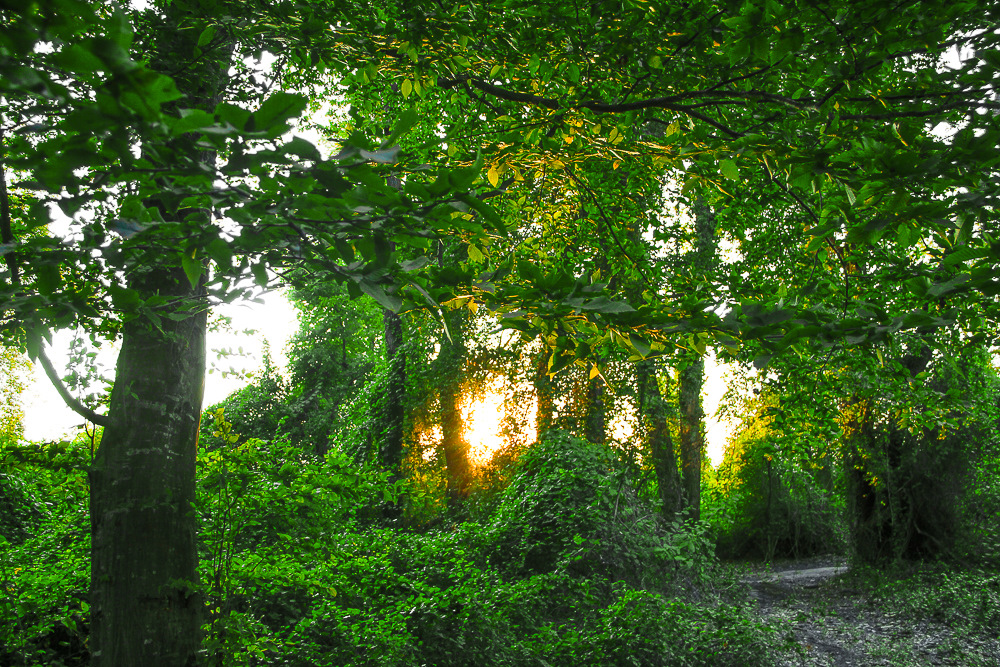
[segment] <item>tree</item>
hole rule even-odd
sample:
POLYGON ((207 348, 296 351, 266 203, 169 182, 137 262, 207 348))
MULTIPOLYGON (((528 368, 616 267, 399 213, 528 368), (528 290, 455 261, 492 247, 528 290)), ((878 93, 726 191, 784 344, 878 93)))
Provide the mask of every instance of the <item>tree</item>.
MULTIPOLYGON (((305 97, 280 90, 264 98, 242 91, 222 101, 231 53, 257 48, 261 33, 246 27, 273 24, 252 20, 244 10, 273 9, 281 20, 289 7, 242 7, 237 19, 225 4, 172 2, 140 16, 100 9, 79 2, 54 0, 35 3, 23 13, 4 6, 3 94, 18 99, 17 138, 6 146, 12 168, 30 174, 41 201, 30 210, 29 225, 45 225, 52 201, 73 217, 80 235, 72 240, 19 237, 5 243, 4 332, 9 341, 28 331, 28 350, 45 364, 43 342, 47 328, 79 323, 110 338, 121 332, 123 345, 107 415, 73 406, 106 429, 92 471, 93 568, 92 647, 94 664, 190 664, 198 655, 201 611, 196 568, 195 518, 191 511, 204 359, 205 316, 208 299, 236 299, 244 290, 236 282, 249 272, 262 287, 270 281, 268 271, 301 261, 326 268, 395 310, 403 306, 400 297, 385 291, 402 272, 387 244, 411 245, 448 227, 454 203, 475 198, 467 192, 479 169, 453 173, 444 187, 417 200, 374 179, 375 168, 395 154, 391 135, 381 149, 357 133, 332 162, 301 138, 283 142, 290 120, 306 107, 305 97), (133 45, 132 20, 146 28, 147 43, 133 45), (232 219, 241 233, 227 235, 214 220, 232 219), (58 45, 52 53, 33 51, 42 40, 58 45), (143 51, 148 68, 131 59, 131 48, 143 51), (48 124, 30 123, 49 112, 48 124)), ((424 289, 416 296, 436 305, 432 292, 424 289)), ((277 39, 301 39, 291 28, 277 39)), ((412 117, 392 130, 402 135, 412 117)))

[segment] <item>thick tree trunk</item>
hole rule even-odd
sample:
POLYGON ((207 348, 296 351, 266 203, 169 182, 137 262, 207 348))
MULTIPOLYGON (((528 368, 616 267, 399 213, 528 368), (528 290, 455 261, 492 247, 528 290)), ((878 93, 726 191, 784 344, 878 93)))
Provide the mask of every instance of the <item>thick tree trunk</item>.
POLYGON ((653 361, 646 360, 636 363, 637 384, 639 397, 639 412, 645 424, 650 453, 658 486, 662 517, 667 521, 673 520, 683 508, 684 493, 682 488, 674 444, 670 433, 667 415, 667 406, 660 390, 653 361))
POLYGON ((443 336, 437 365, 440 381, 439 399, 441 412, 442 442, 446 463, 448 483, 448 499, 450 503, 457 503, 467 497, 472 477, 472 469, 469 457, 469 445, 465 433, 465 427, 460 408, 461 392, 461 376, 465 353, 464 340, 462 331, 463 311, 454 311, 447 317, 451 340, 443 336))
POLYGON ((700 515, 700 495, 702 459, 704 447, 702 432, 702 418, 701 391, 703 383, 704 361, 699 357, 679 372, 679 393, 680 423, 679 434, 685 502, 689 517, 699 521, 700 515))
POLYGON ((385 309, 383 316, 385 349, 389 365, 387 383, 387 392, 384 406, 383 427, 384 439, 381 460, 383 467, 391 471, 393 475, 399 476, 403 454, 404 402, 406 378, 406 357, 402 348, 403 340, 403 329, 401 315, 385 309))
MULTIPOLYGON (((94 667, 156 665, 160 667, 187 667, 198 663, 201 647, 202 601, 198 585, 197 522, 194 511, 196 455, 204 386, 207 303, 204 287, 193 287, 185 272, 169 262, 137 269, 129 284, 144 300, 158 295, 167 303, 154 311, 158 318, 141 317, 125 323, 106 427, 91 470, 92 567, 91 572, 91 654, 94 667)), ((153 68, 171 74, 184 96, 180 105, 212 111, 221 99, 235 42, 224 40, 202 55, 195 44, 201 31, 191 27, 213 22, 198 2, 177 0, 164 6, 149 58, 153 68)), ((197 148, 193 134, 176 139, 172 149, 211 168, 215 162, 215 153, 197 148)), ((160 201, 149 201, 166 220, 211 219, 203 210, 169 209, 160 201)), ((193 170, 197 176, 205 180, 205 171, 193 170)))
MULTIPOLYGON (((125 325, 108 419, 91 473, 92 560, 90 646, 93 666, 155 665, 165 667, 195 665, 201 642, 202 601, 198 589, 196 521, 192 505, 195 497, 195 462, 204 382, 206 313, 203 309, 177 322, 162 313, 159 327, 142 317, 125 325)), ((131 285, 146 297, 156 294, 185 300, 199 297, 181 270, 152 269, 131 285)))

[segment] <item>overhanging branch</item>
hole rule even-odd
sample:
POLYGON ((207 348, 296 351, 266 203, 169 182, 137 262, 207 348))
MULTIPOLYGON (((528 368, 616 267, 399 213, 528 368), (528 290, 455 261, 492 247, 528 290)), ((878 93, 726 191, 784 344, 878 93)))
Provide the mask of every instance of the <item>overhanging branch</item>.
POLYGON ((101 415, 81 403, 78 399, 71 395, 59 376, 45 352, 43 344, 40 343, 38 349, 38 358, 47 376, 66 404, 75 412, 94 424, 104 427, 108 425, 109 421, 106 415, 101 415))

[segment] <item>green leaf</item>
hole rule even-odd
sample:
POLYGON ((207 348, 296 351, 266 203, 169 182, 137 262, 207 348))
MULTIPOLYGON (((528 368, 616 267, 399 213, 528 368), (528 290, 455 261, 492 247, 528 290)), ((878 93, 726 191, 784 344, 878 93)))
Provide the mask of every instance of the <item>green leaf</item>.
POLYGON ((630 331, 629 336, 629 341, 631 345, 641 356, 646 357, 651 353, 651 344, 644 338, 630 331))
POLYGON ((232 250, 227 242, 220 238, 216 238, 206 246, 206 251, 221 269, 226 269, 230 268, 233 256, 232 250))
POLYGON ((217 26, 213 24, 206 27, 201 33, 197 41, 197 46, 199 49, 209 44, 213 39, 216 32, 217 26))
POLYGON ((192 287, 196 288, 204 268, 203 264, 196 256, 196 251, 186 252, 182 255, 182 267, 192 287))
POLYGON ((271 95, 252 116, 255 131, 272 131, 280 129, 279 134, 284 131, 286 121, 292 118, 297 117, 305 110, 308 104, 308 98, 302 95, 278 91, 271 95))
POLYGON ((728 159, 724 159, 719 162, 721 172, 727 179, 734 180, 739 180, 740 178, 739 170, 734 161, 728 159))
POLYGON ((179 118, 173 123, 172 132, 176 136, 216 124, 214 115, 200 109, 181 109, 179 113, 179 118))
POLYGON ((254 263, 250 268, 257 284, 262 287, 267 287, 269 280, 269 278, 266 266, 262 263, 254 263))
POLYGON ((606 297, 602 296, 591 300, 581 305, 582 309, 608 314, 635 312, 634 308, 626 302, 618 301, 611 301, 606 297))
POLYGON ((391 134, 382 142, 381 147, 384 148, 396 145, 401 137, 405 135, 417 122, 421 117, 415 108, 411 106, 407 106, 402 112, 396 122, 391 134))
POLYGON ((37 284, 39 292, 44 295, 51 295, 55 293, 61 282, 61 278, 58 265, 48 263, 39 265, 36 269, 37 284))
POLYGON ((357 284, 361 291, 368 295, 385 308, 393 312, 399 312, 402 307, 402 300, 397 296, 388 294, 381 286, 362 279, 357 284))
POLYGON ((856 194, 852 188, 848 184, 844 183, 844 188, 849 202, 852 207, 856 202, 856 194))

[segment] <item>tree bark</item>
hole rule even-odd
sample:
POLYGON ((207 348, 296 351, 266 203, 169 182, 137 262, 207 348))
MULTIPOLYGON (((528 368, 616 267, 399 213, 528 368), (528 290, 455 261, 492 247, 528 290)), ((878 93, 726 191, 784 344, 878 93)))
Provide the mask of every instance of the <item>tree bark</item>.
POLYGON ((656 376, 655 364, 651 359, 636 363, 637 386, 639 397, 639 412, 645 424, 646 434, 658 487, 662 518, 667 521, 673 520, 683 508, 684 492, 681 483, 674 443, 670 434, 666 402, 663 397, 656 376))
MULTIPOLYGON (((125 325, 108 419, 91 473, 92 564, 91 581, 91 652, 93 667, 131 665, 187 666, 196 664, 201 644, 202 601, 198 589, 195 500, 195 465, 205 369, 206 313, 203 309, 178 322, 162 316, 159 328, 143 317, 125 325)), ((180 269, 152 269, 131 284, 145 296, 157 294, 186 300, 201 297, 180 269)))
MULTIPOLYGON (((196 456, 204 387, 207 308, 204 279, 193 287, 186 273, 169 259, 161 264, 136 268, 128 284, 145 300, 158 295, 167 302, 155 310, 157 317, 140 317, 125 323, 106 427, 91 470, 91 504, 92 542, 90 647, 93 667, 156 665, 160 667, 187 667, 199 663, 203 606, 198 584, 197 521, 194 510, 196 456)), ((173 74, 185 107, 214 110, 225 88, 234 42, 224 39, 199 57, 195 43, 201 31, 191 27, 212 23, 199 3, 177 0, 163 7, 149 59, 154 69, 173 74), (197 58, 198 68, 188 67, 197 58)), ((216 159, 214 152, 197 148, 194 135, 184 135, 169 146, 180 156, 189 156, 211 169, 216 159)), ((162 201, 150 200, 146 205, 157 208, 165 220, 210 219, 204 210, 168 208, 162 201)), ((201 178, 207 180, 205 170, 193 170, 201 178)))
MULTIPOLYGON (((704 359, 700 352, 692 351, 685 366, 679 371, 679 395, 680 423, 679 434, 682 464, 683 482, 689 516, 695 520, 700 519, 700 500, 701 470, 704 447, 701 395, 704 379, 704 359)), ((694 247, 689 256, 694 289, 707 282, 711 268, 715 261, 715 246, 716 220, 713 212, 701 196, 697 195, 693 203, 695 228, 694 247)))
POLYGON ((585 412, 585 438, 589 441, 595 443, 604 443, 606 439, 606 409, 604 380, 598 376, 587 380, 587 388, 585 412))
POLYGON ((704 448, 702 433, 702 422, 703 414, 700 395, 703 383, 704 362, 700 357, 693 360, 679 372, 679 392, 680 424, 679 433, 682 467, 682 473, 686 507, 689 517, 697 521, 700 517, 700 495, 702 456, 704 448))
POLYGON ((383 416, 383 426, 384 440, 382 450, 382 465, 395 476, 400 475, 403 451, 404 403, 406 376, 406 358, 403 349, 403 332, 401 315, 388 310, 383 310, 384 339, 388 364, 387 391, 383 416))
POLYGON ((440 382, 439 396, 441 413, 442 439, 447 471, 449 503, 454 504, 467 498, 472 477, 472 469, 469 457, 469 448, 460 407, 461 391, 461 376, 465 353, 464 339, 462 331, 463 311, 457 310, 447 315, 451 340, 443 336, 437 365, 440 382))

